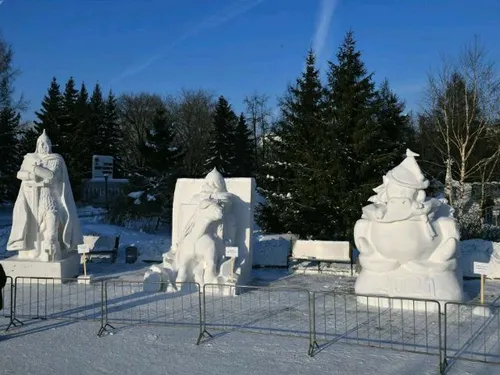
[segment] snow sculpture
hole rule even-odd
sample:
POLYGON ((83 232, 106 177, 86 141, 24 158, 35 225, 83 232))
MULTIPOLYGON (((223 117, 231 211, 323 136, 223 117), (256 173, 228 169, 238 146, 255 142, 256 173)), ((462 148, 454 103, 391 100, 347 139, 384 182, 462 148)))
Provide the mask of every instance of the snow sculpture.
POLYGON ((427 200, 424 189, 428 188, 429 182, 423 175, 415 159, 417 154, 408 149, 406 153, 406 159, 383 177, 383 184, 374 189, 377 194, 369 198, 372 204, 363 207, 361 219, 357 221, 354 230, 354 241, 360 253, 359 258, 362 269, 355 284, 356 294, 383 295, 397 297, 422 298, 443 301, 462 301, 464 297, 462 289, 462 277, 457 264, 456 254, 459 238, 456 222, 450 215, 450 207, 433 198, 427 200))
MULTIPOLYGON (((156 266, 147 271, 145 277, 144 289, 148 291, 154 291, 164 288, 167 284, 171 284, 194 281, 202 286, 207 283, 216 283, 220 284, 237 281, 235 279, 241 276, 242 268, 247 268, 246 261, 251 266, 249 238, 251 234, 251 229, 245 221, 253 221, 253 211, 245 205, 251 206, 251 202, 243 203, 237 195, 228 192, 224 177, 214 168, 203 180, 185 179, 178 180, 174 200, 174 216, 173 243, 170 251, 163 255, 163 270, 156 266), (237 246, 242 254, 238 263, 224 255, 227 246, 237 246), (192 188, 198 185, 199 192, 193 194, 192 188), (186 200, 182 199, 191 191, 191 196, 186 200), (180 224, 180 232, 176 231, 175 227, 180 224), (188 214, 188 220, 180 220, 188 214)), ((253 179, 234 179, 237 187, 248 186, 253 189, 253 179), (252 180, 249 185, 247 180, 252 180)))
POLYGON ((44 130, 36 144, 36 152, 25 155, 20 169, 17 174, 17 178, 21 180, 20 190, 13 209, 13 221, 11 231, 6 250, 19 252, 18 260, 28 259, 46 262, 51 262, 63 259, 71 250, 75 250, 78 244, 83 242, 80 225, 64 159, 60 155, 52 153, 52 147, 51 142, 44 130))

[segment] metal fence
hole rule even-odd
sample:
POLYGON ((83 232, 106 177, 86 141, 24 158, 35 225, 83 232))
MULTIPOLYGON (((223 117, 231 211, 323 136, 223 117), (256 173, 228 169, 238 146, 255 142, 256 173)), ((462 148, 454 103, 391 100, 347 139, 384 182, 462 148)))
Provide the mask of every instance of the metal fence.
POLYGON ((488 305, 474 304, 465 304, 448 302, 445 306, 444 353, 444 368, 459 360, 466 360, 500 364, 500 321, 499 306, 494 303, 488 305))
POLYGON ((338 342, 357 344, 425 354, 429 354, 441 356, 441 334, 440 305, 438 301, 387 297, 379 297, 327 292, 313 294, 314 306, 314 327, 315 341, 327 345, 338 342))
POLYGON ((101 316, 101 310, 103 282, 87 283, 79 283, 77 279, 52 278, 34 277, 16 277, 15 282, 15 291, 13 301, 13 318, 21 321, 32 319, 53 319, 76 320, 98 320, 101 316))
POLYGON ((439 302, 432 300, 380 297, 331 292, 311 292, 307 289, 207 284, 201 289, 198 283, 179 283, 165 292, 160 284, 145 292, 142 281, 128 281, 114 280, 79 283, 77 279, 18 277, 13 281, 9 276, 3 292, 4 304, 0 317, 8 329, 31 319, 100 320, 99 336, 116 325, 137 325, 186 326, 199 328, 197 344, 221 331, 237 331, 294 337, 308 340, 308 354, 312 356, 333 343, 348 343, 438 356, 442 374, 455 360, 469 360, 500 364, 500 307, 496 301, 488 305, 447 302, 443 312, 439 302))
POLYGON ((230 331, 235 330, 256 333, 261 333, 308 338, 310 349, 313 343, 311 305, 311 295, 308 290, 300 289, 212 284, 205 284, 203 290, 203 331, 197 342, 200 343, 203 337, 212 336, 211 331, 216 330, 230 331))
POLYGON ((168 292, 161 291, 162 284, 158 283, 157 292, 144 291, 143 282, 137 281, 108 281, 104 283, 103 304, 103 313, 101 321, 101 327, 98 334, 100 336, 109 328, 113 329, 116 324, 134 325, 139 324, 173 326, 198 326, 201 330, 202 303, 201 302, 200 287, 199 283, 176 283, 176 289, 168 292))

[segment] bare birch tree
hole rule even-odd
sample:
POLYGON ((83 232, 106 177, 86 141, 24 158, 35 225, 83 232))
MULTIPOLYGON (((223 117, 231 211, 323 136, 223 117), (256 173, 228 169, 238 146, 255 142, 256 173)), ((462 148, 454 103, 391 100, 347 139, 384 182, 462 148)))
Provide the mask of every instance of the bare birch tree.
POLYGON ((431 121, 433 134, 437 135, 433 139, 433 145, 439 150, 446 173, 446 191, 450 204, 454 206, 458 219, 463 215, 466 182, 476 181, 486 183, 491 177, 500 155, 500 149, 497 145, 490 153, 478 152, 485 143, 496 137, 495 123, 500 117, 500 80, 493 63, 488 60, 487 52, 476 36, 472 43, 464 47, 456 60, 443 59, 442 67, 437 73, 429 75, 427 98, 428 100, 424 115, 431 121), (453 180, 457 185, 457 195, 453 197, 453 180))
POLYGON ((255 158, 257 165, 260 165, 259 152, 258 154, 259 146, 259 136, 261 140, 262 159, 264 158, 265 150, 265 137, 270 129, 270 124, 271 110, 268 103, 270 98, 267 95, 256 92, 244 98, 244 103, 246 107, 246 114, 252 130, 254 140, 255 158))

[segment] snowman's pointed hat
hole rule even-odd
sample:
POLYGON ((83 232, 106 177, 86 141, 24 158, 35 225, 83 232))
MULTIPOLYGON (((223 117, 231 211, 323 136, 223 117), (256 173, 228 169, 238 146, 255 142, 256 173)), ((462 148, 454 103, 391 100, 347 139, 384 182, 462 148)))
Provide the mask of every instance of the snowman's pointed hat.
POLYGON ((414 189, 426 189, 429 185, 429 181, 425 177, 415 159, 418 154, 413 152, 408 148, 406 151, 406 158, 397 166, 387 173, 387 177, 391 180, 402 186, 414 189))

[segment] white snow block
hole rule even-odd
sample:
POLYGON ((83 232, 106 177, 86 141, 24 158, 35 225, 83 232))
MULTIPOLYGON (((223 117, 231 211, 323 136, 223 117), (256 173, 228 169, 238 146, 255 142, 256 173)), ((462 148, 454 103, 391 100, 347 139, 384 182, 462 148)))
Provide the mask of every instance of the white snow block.
POLYGON ((292 257, 298 259, 306 259, 324 261, 333 261, 350 262, 351 258, 351 249, 349 241, 324 241, 302 240, 298 240, 293 242, 292 243, 292 257))
POLYGON ((74 279, 80 274, 80 255, 76 251, 73 255, 72 253, 62 260, 50 262, 45 262, 28 259, 20 259, 16 256, 9 258, 0 261, 4 269, 6 274, 14 279, 17 277, 48 278, 54 278, 54 283, 59 283, 63 279, 74 279))

